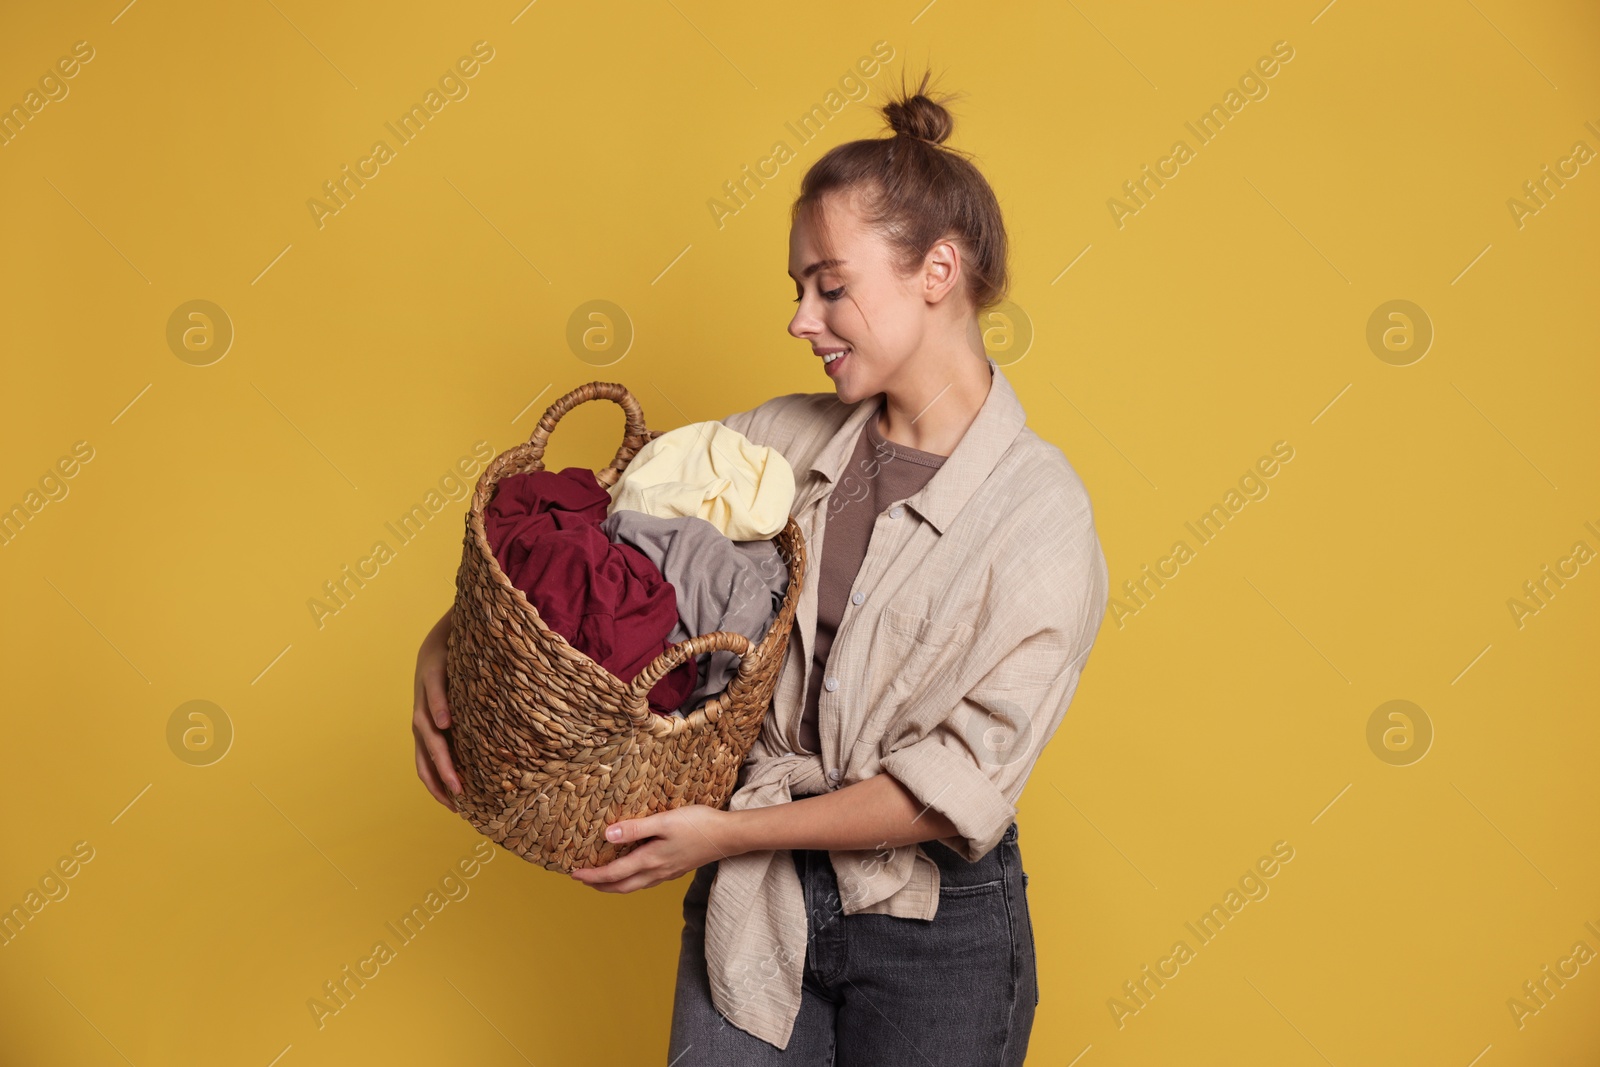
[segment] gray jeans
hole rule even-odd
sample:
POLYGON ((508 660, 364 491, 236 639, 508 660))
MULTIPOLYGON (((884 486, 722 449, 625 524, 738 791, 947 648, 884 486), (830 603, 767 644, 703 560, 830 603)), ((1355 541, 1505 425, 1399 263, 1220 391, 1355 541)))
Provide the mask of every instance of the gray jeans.
POLYGON ((775 1063, 844 1067, 1022 1067, 1038 1000, 1035 947, 1015 822, 994 849, 972 864, 936 841, 921 845, 941 868, 940 902, 932 921, 877 914, 843 915, 835 877, 825 849, 791 851, 803 888, 809 925, 800 1010, 787 1048, 782 1050, 736 1027, 720 1014, 711 1000, 704 949, 706 903, 717 863, 699 868, 686 893, 668 1061, 671 1067, 752 1067, 775 1063))

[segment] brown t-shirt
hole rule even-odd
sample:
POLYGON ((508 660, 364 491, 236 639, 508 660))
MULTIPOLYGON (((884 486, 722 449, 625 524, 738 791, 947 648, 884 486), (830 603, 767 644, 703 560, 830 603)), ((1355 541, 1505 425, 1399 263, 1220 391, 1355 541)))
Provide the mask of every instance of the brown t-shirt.
POLYGON ((851 589, 865 556, 876 518, 894 501, 901 500, 919 491, 948 458, 888 441, 880 433, 877 416, 867 420, 850 459, 831 494, 824 517, 823 556, 819 579, 814 657, 800 732, 802 750, 808 753, 820 752, 820 735, 817 723, 819 698, 831 645, 851 598, 851 589))

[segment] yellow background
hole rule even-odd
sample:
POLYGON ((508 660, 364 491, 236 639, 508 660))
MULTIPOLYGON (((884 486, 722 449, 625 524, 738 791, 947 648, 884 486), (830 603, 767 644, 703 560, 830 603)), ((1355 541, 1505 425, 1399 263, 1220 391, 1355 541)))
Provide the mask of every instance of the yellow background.
MULTIPOLYGON (((972 152, 999 194, 1013 240, 1015 316, 1035 332, 1025 355, 992 337, 1037 431, 1064 450, 1089 487, 1116 594, 1157 560, 1280 439, 1294 458, 1134 616, 1106 622, 1065 725, 1039 761, 1019 806, 1043 989, 1030 1064, 1578 1065, 1600 1060, 1600 962, 1592 960, 1520 1028, 1506 1003, 1583 941, 1600 952, 1595 632, 1600 563, 1590 562, 1520 628, 1506 603, 1580 541, 1600 550, 1594 321, 1600 163, 1590 162, 1520 228, 1506 203, 1581 140, 1600 151, 1599 13, 1580 2, 1075 4, 657 4, 209 5, 8 5, 0 21, 0 103, 18 102, 80 39, 95 55, 0 153, 5 212, 0 507, 19 503, 79 440, 95 453, 0 553, 9 735, 0 903, 17 903, 81 840, 95 855, 0 954, 4 1064, 664 1063, 684 881, 628 896, 603 895, 502 853, 320 1030, 306 1004, 482 840, 416 780, 409 723, 416 645, 451 600, 465 504, 460 495, 320 627, 307 605, 482 440, 510 448, 561 393, 595 378, 626 383, 659 430, 746 409, 777 393, 831 388, 808 348, 788 336, 787 211, 803 172, 831 144, 879 133, 882 93, 931 63, 957 100, 954 145, 972 152), (481 39, 495 56, 338 214, 316 225, 308 202, 481 39), (1295 852, 1256 900, 1120 1028, 1107 1005, 1280 840, 1295 852), (1295 51, 1253 100, 1120 229, 1106 203, 1159 158, 1279 40, 1295 51), (167 345, 168 318, 196 298, 221 306, 236 334, 223 359, 196 367, 167 345), (191 699, 217 704, 236 733, 224 759, 193 767, 168 747, 168 720, 191 699), (1436 334, 1423 358, 1397 367, 1367 346, 1368 318, 1396 298, 1420 306, 1436 334), (1420 706, 1435 735, 1421 761, 1390 765, 1366 741, 1373 710, 1399 698, 1420 706), (569 349, 568 318, 589 300, 613 301, 635 332, 625 357, 569 349), (894 58, 806 144, 786 126, 826 97, 879 40, 894 58), (709 203, 781 139, 795 157, 719 227, 709 203)), ((603 465, 618 442, 620 412, 596 403, 561 424, 551 465, 603 465)))

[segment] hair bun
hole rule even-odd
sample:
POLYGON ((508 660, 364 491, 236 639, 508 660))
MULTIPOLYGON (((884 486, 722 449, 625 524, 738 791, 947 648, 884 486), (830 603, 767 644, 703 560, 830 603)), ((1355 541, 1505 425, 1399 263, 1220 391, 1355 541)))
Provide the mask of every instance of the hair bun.
POLYGON ((921 85, 916 92, 888 103, 882 109, 890 127, 896 135, 910 137, 937 145, 943 143, 953 131, 953 118, 945 107, 924 93, 929 79, 925 74, 921 85))

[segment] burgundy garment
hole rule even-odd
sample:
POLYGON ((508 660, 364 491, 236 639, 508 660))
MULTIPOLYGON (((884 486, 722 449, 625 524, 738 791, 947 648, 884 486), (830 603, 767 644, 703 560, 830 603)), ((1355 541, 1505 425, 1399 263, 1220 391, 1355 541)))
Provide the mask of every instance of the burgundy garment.
POLYGON ((606 518, 610 497, 591 471, 580 467, 570 467, 558 472, 541 471, 508 475, 498 481, 483 515, 487 539, 503 571, 521 588, 516 577, 531 551, 546 531, 552 528, 565 529, 598 524, 606 518))
MULTIPOLYGON (((499 480, 484 513, 485 535, 504 573, 537 610, 544 624, 619 678, 627 682, 665 650, 678 619, 677 592, 645 554, 628 544, 611 542, 601 527, 611 498, 589 469, 571 466, 559 472, 539 471, 509 475, 499 480)), ((693 656, 659 680, 648 693, 648 704, 656 713, 669 714, 684 703, 697 684, 698 673, 693 656)))

